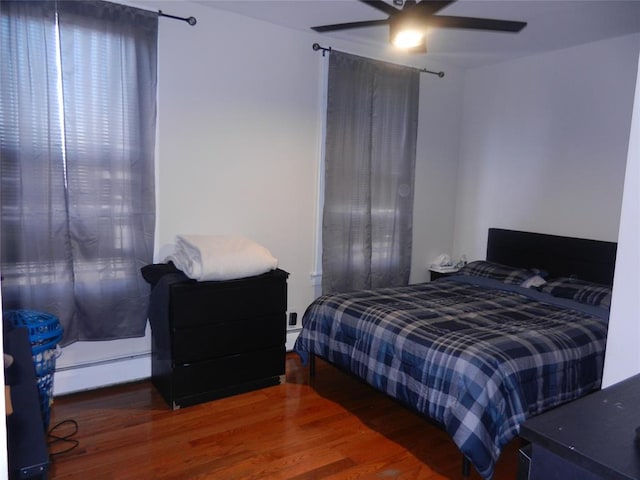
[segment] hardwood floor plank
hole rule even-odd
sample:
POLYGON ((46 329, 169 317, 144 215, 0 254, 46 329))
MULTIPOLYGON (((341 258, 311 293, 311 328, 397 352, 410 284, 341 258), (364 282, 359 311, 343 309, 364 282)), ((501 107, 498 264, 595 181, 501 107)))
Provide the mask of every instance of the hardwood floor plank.
MULTIPOLYGON (((174 411, 170 410, 149 381, 119 386, 56 398, 53 405, 51 425, 66 419, 75 419, 80 427, 76 437, 80 445, 70 452, 54 456, 49 476, 51 480, 84 479, 146 480, 273 479, 292 480, 315 479, 397 479, 456 480, 461 478, 461 454, 445 433, 417 415, 355 379, 318 360, 316 377, 312 381, 294 353, 287 356, 287 383, 174 411)), ((518 442, 508 445, 497 467, 495 480, 512 480, 516 479, 518 442)), ((65 446, 60 443, 50 446, 51 453, 65 446)), ((480 479, 476 472, 472 472, 472 480, 480 479)))

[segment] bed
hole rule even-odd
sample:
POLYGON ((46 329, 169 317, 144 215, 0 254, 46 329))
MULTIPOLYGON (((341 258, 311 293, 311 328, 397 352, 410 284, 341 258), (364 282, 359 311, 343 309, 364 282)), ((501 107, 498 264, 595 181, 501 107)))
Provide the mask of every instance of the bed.
POLYGON ((616 250, 616 243, 489 228, 486 260, 469 263, 454 275, 423 284, 320 296, 308 307, 302 319, 303 328, 293 348, 306 364, 317 356, 353 375, 440 425, 451 437, 464 456, 463 474, 467 477, 469 461, 483 478, 491 479, 502 448, 518 434, 520 424, 527 418, 596 390, 601 383, 616 250))

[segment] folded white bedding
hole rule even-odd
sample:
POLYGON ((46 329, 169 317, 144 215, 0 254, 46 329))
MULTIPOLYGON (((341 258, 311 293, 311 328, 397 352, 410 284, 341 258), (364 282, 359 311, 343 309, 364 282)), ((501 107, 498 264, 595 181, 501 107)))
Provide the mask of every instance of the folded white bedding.
POLYGON ((175 252, 167 256, 165 261, 171 261, 190 278, 200 281, 219 280, 226 280, 258 275, 277 268, 278 260, 263 246, 245 237, 236 235, 178 235, 176 239, 175 252))

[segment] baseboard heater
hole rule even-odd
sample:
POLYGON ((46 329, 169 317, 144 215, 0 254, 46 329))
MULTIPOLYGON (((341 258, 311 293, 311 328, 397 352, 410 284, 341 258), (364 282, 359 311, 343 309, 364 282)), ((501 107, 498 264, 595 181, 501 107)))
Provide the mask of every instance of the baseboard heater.
POLYGON ((62 395, 100 388, 150 378, 151 374, 151 352, 143 353, 67 366, 57 368, 54 377, 54 396, 62 395))

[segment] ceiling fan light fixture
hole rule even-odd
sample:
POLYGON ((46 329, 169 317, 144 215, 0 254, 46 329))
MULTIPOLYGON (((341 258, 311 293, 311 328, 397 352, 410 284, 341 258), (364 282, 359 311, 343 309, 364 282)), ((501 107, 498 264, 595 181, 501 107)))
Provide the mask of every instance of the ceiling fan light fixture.
POLYGON ((390 41, 396 48, 407 49, 412 49, 425 45, 425 35, 426 31, 424 25, 407 15, 398 15, 394 18, 390 18, 389 25, 390 41))
POLYGON ((398 48, 407 49, 413 48, 421 46, 424 42, 424 33, 418 30, 414 29, 404 29, 406 30, 401 30, 396 33, 392 40, 393 45, 398 48))
POLYGON ((311 27, 316 32, 326 32, 386 25, 389 25, 389 40, 391 44, 410 53, 426 53, 426 37, 430 35, 430 29, 438 28, 465 29, 516 33, 520 31, 526 26, 526 22, 483 18, 436 15, 440 10, 457 0, 393 0, 393 6, 386 0, 358 0, 388 15, 386 19, 367 20, 311 27))
POLYGON ((396 47, 405 49, 408 48, 414 48, 418 47, 424 43, 424 34, 416 30, 400 30, 393 39, 393 45, 396 47))

